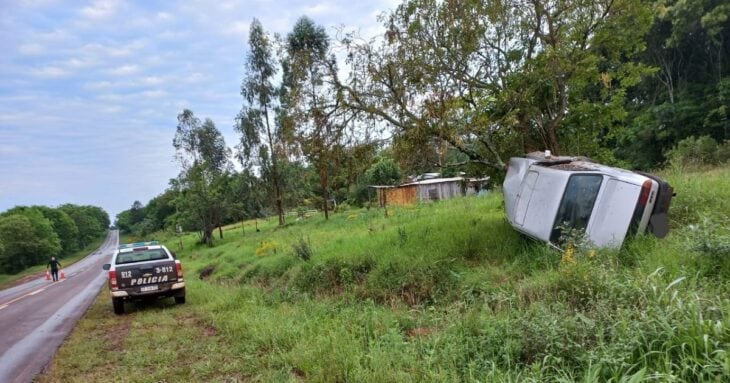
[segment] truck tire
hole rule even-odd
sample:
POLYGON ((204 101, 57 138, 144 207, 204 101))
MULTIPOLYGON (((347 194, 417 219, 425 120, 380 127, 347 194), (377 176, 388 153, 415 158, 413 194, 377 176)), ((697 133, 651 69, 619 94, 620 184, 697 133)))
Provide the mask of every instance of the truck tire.
POLYGON ((124 314, 124 302, 122 299, 118 298, 112 298, 112 302, 115 314, 120 315, 124 314))
POLYGON ((176 304, 184 304, 186 302, 186 298, 183 294, 183 296, 176 296, 174 297, 176 304))

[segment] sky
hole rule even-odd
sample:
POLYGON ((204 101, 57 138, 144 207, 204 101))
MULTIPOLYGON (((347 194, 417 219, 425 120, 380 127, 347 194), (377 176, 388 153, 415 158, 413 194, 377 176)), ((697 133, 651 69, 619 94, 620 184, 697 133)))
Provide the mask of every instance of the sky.
POLYGON ((95 1, 0 0, 0 212, 17 205, 37 205, 56 206, 66 203, 101 206, 114 218, 117 213, 130 208, 135 199, 144 204, 167 188, 169 181, 179 173, 172 144, 179 113, 187 107, 202 119, 211 118, 224 136, 229 147, 235 146, 239 139, 233 128, 234 119, 241 107, 240 88, 251 20, 258 18, 267 32, 286 35, 300 16, 307 15, 334 37, 341 27, 367 37, 382 35, 382 25, 377 16, 396 7, 399 0, 345 1, 250 0, 246 1, 146 1, 99 0, 95 1))

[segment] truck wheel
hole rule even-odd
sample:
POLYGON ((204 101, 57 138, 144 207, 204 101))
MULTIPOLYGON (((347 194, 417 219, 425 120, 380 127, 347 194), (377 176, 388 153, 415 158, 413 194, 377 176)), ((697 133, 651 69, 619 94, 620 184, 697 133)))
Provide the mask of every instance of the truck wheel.
POLYGON ((124 302, 122 299, 116 298, 112 298, 112 300, 114 311, 115 314, 120 315, 124 314, 124 302))
POLYGON ((186 301, 186 299, 184 295, 182 296, 175 296, 174 298, 176 303, 179 304, 184 304, 186 301))

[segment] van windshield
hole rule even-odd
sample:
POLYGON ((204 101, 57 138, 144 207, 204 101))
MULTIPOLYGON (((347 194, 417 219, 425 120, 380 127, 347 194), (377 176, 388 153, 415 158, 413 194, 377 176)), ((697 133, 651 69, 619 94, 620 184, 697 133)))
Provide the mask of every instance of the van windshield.
POLYGON ((139 250, 128 252, 119 253, 116 260, 116 264, 123 264, 156 260, 167 259, 168 257, 166 253, 161 247, 157 249, 151 249, 139 250))
POLYGON ((561 240, 562 229, 567 228, 582 230, 586 229, 591 216, 599 190, 603 180, 603 176, 596 174, 577 174, 570 177, 558 210, 551 234, 550 241, 555 244, 559 244, 561 240))

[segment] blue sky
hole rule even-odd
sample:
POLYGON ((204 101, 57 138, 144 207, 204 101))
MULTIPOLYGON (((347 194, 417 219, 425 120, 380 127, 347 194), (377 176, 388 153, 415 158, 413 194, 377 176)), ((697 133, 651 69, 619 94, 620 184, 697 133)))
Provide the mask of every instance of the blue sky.
POLYGON ((398 0, 352 1, 141 1, 101 0, 96 1, 0 0, 0 165, 0 212, 16 205, 40 205, 54 206, 64 203, 89 204, 104 207, 112 218, 138 199, 143 203, 163 191, 179 171, 172 146, 177 114, 184 108, 190 108, 200 118, 211 118, 224 135, 230 147, 239 140, 233 129, 234 119, 241 106, 240 86, 250 21, 256 16, 267 31, 286 35, 300 16, 307 15, 333 35, 338 27, 359 31, 365 38, 383 33, 378 15, 397 6, 398 0))

